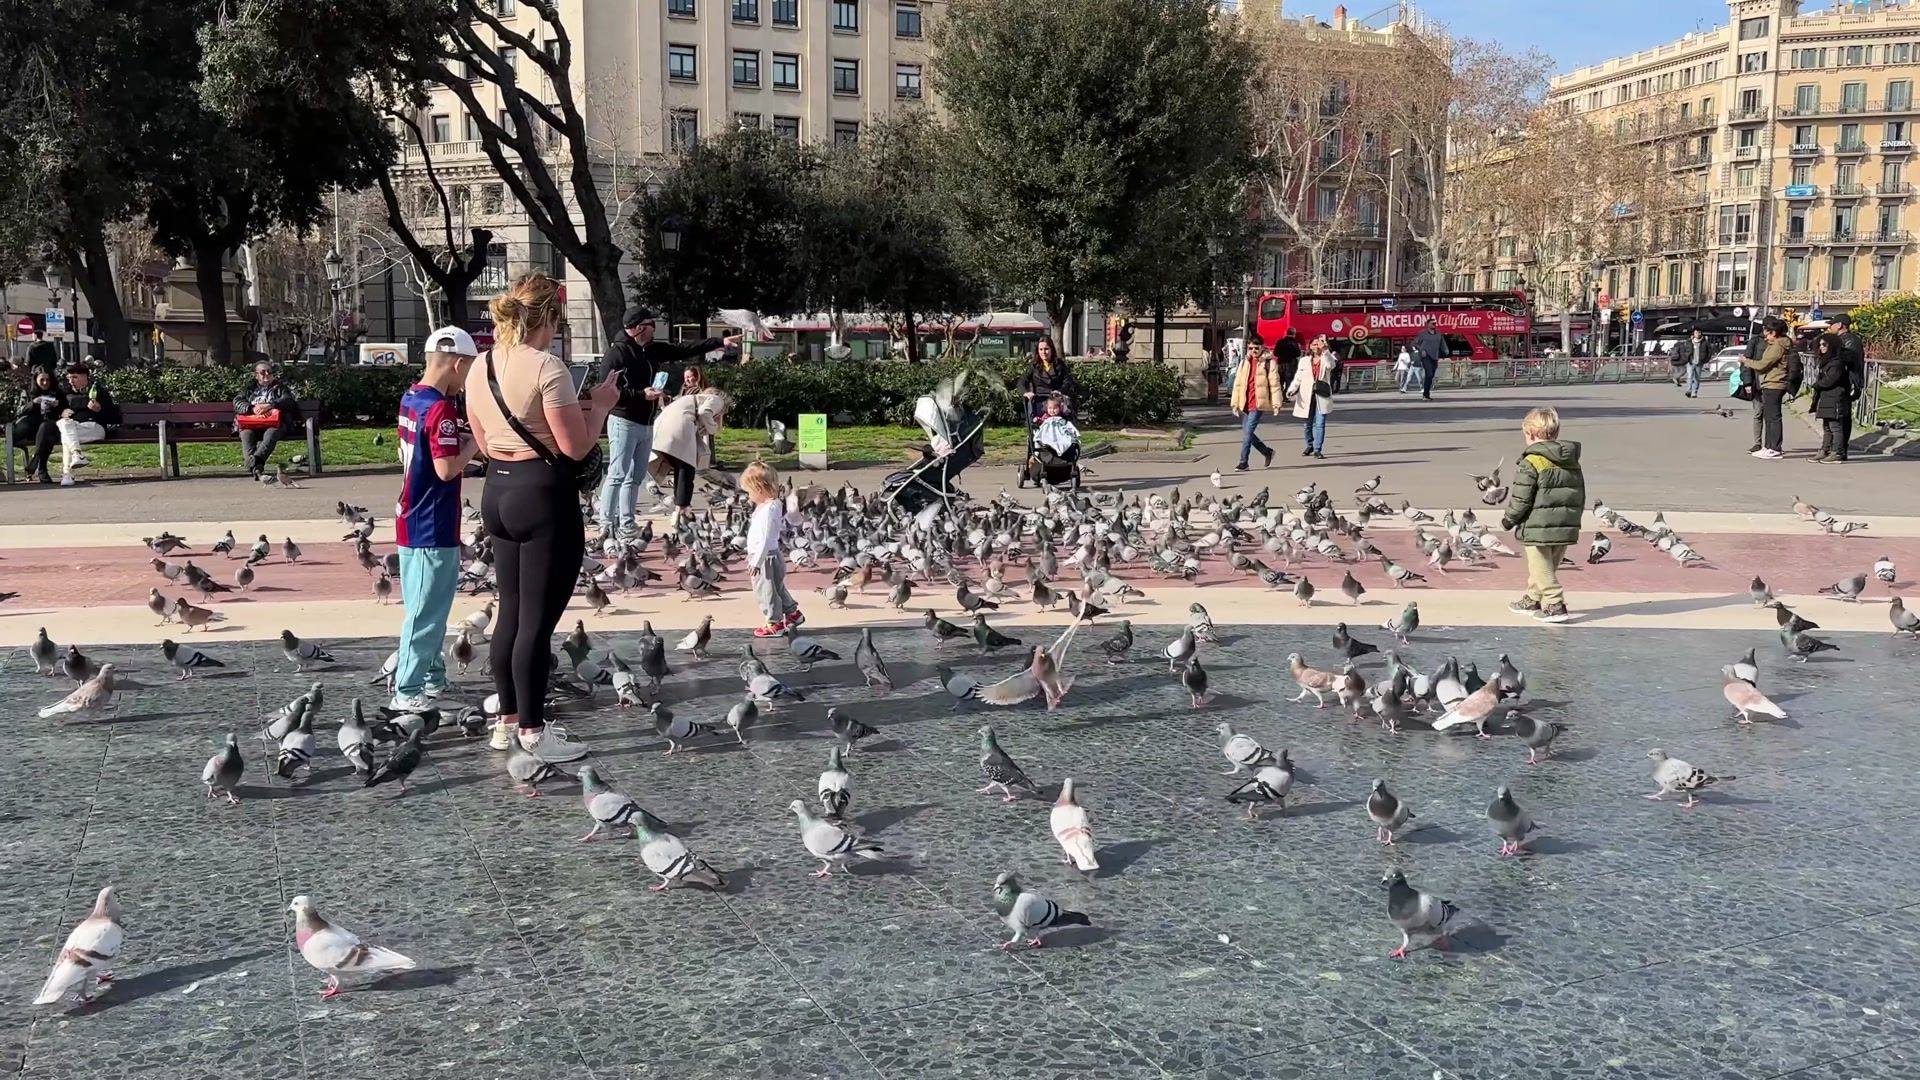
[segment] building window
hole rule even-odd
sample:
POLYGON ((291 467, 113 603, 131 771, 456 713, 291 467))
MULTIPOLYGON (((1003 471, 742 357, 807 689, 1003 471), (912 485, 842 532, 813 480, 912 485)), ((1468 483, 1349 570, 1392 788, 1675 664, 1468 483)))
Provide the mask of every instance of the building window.
POLYGON ((1808 257, 1803 254, 1790 254, 1785 259, 1783 279, 1783 289, 1790 291, 1805 291, 1809 288, 1808 265, 1808 257))
POLYGON ((1891 64, 1895 63, 1903 64, 1912 62, 1912 43, 1901 43, 1887 46, 1887 62, 1891 64))
POLYGON ((1840 125, 1838 145, 1841 150, 1855 149, 1865 146, 1861 136, 1861 125, 1857 123, 1848 123, 1840 125))
POLYGON ((1755 115, 1761 111, 1761 97, 1759 89, 1748 89, 1742 91, 1739 103, 1739 109, 1742 115, 1749 116, 1755 115))
POLYGON ((696 16, 696 0, 667 0, 667 12, 669 16, 692 18, 696 16))
POLYGON ((1742 73, 1764 72, 1767 68, 1767 53, 1762 51, 1742 54, 1740 58, 1740 69, 1742 73))
POLYGON ((510 46, 503 46, 498 49, 498 54, 501 65, 506 71, 510 77, 517 79, 517 50, 510 46))
POLYGON ((759 0, 733 0, 732 9, 732 18, 734 22, 757 24, 760 20, 759 0))
POLYGON ((1849 162, 1838 165, 1836 170, 1835 185, 1836 192, 1857 190, 1858 184, 1858 167, 1856 163, 1849 162))
POLYGON ((896 37, 917 39, 923 36, 922 13, 918 3, 900 2, 895 5, 896 37))
POLYGON ((849 145, 858 142, 860 126, 857 121, 835 120, 833 124, 833 141, 835 145, 849 145))
POLYGON ((771 129, 773 135, 797 142, 800 137, 800 118, 792 116, 776 116, 772 118, 771 129))
POLYGON ((1867 63, 1867 51, 1865 46, 1846 46, 1842 52, 1842 66, 1861 66, 1867 63))
POLYGON ((1848 291, 1854 289, 1854 266, 1856 259, 1851 255, 1832 255, 1828 261, 1829 271, 1827 281, 1827 289, 1834 291, 1848 291))
POLYGON ((844 32, 857 32, 859 28, 859 5, 857 0, 832 0, 832 26, 834 30, 844 32))
POLYGON ((1811 184, 1811 165, 1807 163, 1796 163, 1791 167, 1789 184, 1797 186, 1811 184))
POLYGON ((1793 139, 1791 144, 1794 148, 1811 147, 1817 144, 1816 126, 1809 124, 1801 124, 1794 127, 1793 139))
POLYGON ((1912 80, 1893 80, 1888 82, 1886 93, 1886 106, 1889 111, 1908 111, 1912 106, 1912 80))
POLYGON ((1681 294, 1683 264, 1676 262, 1668 264, 1667 271, 1667 291, 1669 295, 1676 296, 1681 294))
POLYGON ((922 64, 896 64, 896 98, 917 99, 922 96, 922 64))
POLYGON ((1900 207, 1892 204, 1880 206, 1877 216, 1877 230, 1880 237, 1884 238, 1896 235, 1900 230, 1899 225, 1900 207))
POLYGON ((1841 113, 1852 113, 1864 111, 1866 106, 1866 84, 1862 82, 1847 82, 1842 85, 1842 94, 1841 113))
POLYGON ((777 26, 798 26, 799 0, 772 0, 771 22, 777 26))
POLYGON ((1758 147, 1758 128, 1749 127, 1740 129, 1736 135, 1736 147, 1741 148, 1758 147))
POLYGON ((430 118, 430 141, 434 143, 445 143, 451 141, 451 122, 449 114, 433 114, 430 118))
POLYGON ((773 53, 772 58, 772 86, 776 89, 794 90, 800 88, 800 61, 797 54, 789 54, 773 53))
POLYGON ((1883 140, 1889 142, 1906 142, 1908 138, 1908 123, 1904 121, 1889 121, 1883 127, 1883 140))
POLYGON ((733 117, 735 130, 759 130, 763 124, 761 114, 750 112, 734 112, 733 117))
POLYGON ((1800 84, 1795 87, 1794 108, 1798 115, 1810 115, 1818 110, 1820 97, 1819 86, 1815 84, 1800 84))
POLYGON ((698 112, 691 110, 676 110, 670 113, 669 140, 669 147, 684 150, 692 149, 698 142, 698 112))
POLYGON ((493 0, 492 7, 496 16, 503 18, 510 18, 514 16, 516 9, 516 0, 493 0))
POLYGON ((859 91, 859 64, 857 60, 835 58, 832 63, 833 93, 841 95, 857 95, 859 91))
POLYGON ((695 81, 697 77, 697 50, 695 46, 687 45, 668 45, 669 75, 671 79, 685 81, 695 81))
POLYGON ((1765 17, 1742 19, 1739 25, 1739 38, 1743 41, 1765 38, 1768 34, 1769 28, 1769 19, 1765 17))
POLYGON ((1836 239, 1852 239, 1855 234, 1857 215, 1857 208, 1852 203, 1835 207, 1834 214, 1834 235, 1836 239))
POLYGON ((1787 220, 1787 237, 1792 240, 1804 240, 1806 233, 1806 211, 1798 209, 1794 209, 1789 212, 1787 220))
POLYGON ((482 137, 479 126, 478 117, 467 111, 463 116, 463 139, 469 142, 476 142, 481 141, 482 137))
POLYGON ((1754 166, 1742 166, 1734 170, 1735 187, 1741 189, 1753 188, 1756 174, 1754 166))
POLYGON ((760 53, 756 50, 734 50, 732 54, 732 84, 736 86, 749 87, 758 87, 760 83, 760 53))
POLYGON ((1814 69, 1824 66, 1824 49, 1816 48, 1801 48, 1791 51, 1791 67, 1795 69, 1814 69))

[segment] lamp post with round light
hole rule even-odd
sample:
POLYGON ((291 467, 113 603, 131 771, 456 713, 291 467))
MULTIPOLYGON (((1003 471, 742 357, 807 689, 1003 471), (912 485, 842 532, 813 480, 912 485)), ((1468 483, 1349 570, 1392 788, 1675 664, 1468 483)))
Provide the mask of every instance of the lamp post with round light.
POLYGON ((337 248, 330 248, 323 260, 331 301, 329 321, 328 355, 330 361, 337 363, 343 360, 343 339, 341 331, 343 259, 337 248))
MULTIPOLYGON (((663 255, 670 259, 677 255, 681 247, 683 236, 684 225, 678 217, 664 220, 659 228, 659 246, 663 255)), ((668 298, 664 308, 666 327, 666 340, 673 341, 674 331, 672 301, 672 290, 667 291, 668 298)))

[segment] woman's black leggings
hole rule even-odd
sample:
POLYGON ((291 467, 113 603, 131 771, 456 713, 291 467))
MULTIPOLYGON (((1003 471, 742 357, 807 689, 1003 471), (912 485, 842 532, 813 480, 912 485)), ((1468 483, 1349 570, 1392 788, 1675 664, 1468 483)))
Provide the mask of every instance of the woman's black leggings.
POLYGON ((696 475, 695 467, 671 455, 662 453, 662 457, 668 462, 673 472, 674 494, 674 505, 679 509, 684 510, 690 507, 696 475))
POLYGON ((550 672, 552 636, 571 597, 585 551, 584 524, 575 483, 552 466, 537 460, 491 463, 483 495, 482 518, 491 539, 500 603, 490 648, 491 668, 502 715, 517 715, 520 728, 542 728, 545 722, 545 698, 550 672))

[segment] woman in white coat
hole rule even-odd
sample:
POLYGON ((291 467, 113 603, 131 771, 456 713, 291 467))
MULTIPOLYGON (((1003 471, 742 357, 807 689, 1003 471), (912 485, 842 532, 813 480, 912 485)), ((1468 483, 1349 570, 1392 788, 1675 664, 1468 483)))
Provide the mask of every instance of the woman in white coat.
POLYGON ((1308 353, 1301 358, 1291 386, 1294 416, 1305 421, 1303 455, 1322 459, 1328 413, 1332 404, 1332 379, 1339 360, 1329 349, 1326 337, 1322 334, 1311 342, 1308 353))
POLYGON ((725 395, 717 391, 703 389, 693 392, 683 393, 661 408, 654 424, 649 473, 660 488, 672 490, 675 508, 675 524, 690 506, 696 472, 711 467, 712 437, 721 427, 729 401, 725 395))

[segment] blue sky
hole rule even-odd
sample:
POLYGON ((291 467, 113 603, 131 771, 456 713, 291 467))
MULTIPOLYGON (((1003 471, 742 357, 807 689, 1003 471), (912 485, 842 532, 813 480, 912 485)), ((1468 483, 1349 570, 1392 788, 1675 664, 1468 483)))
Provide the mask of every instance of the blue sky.
MULTIPOLYGON (((1729 14, 1725 0, 1609 0, 1604 4, 1581 0, 1416 0, 1416 6, 1464 37, 1495 39, 1514 49, 1538 48, 1554 58, 1558 73, 1678 38, 1693 29, 1725 24, 1729 14)), ((1349 13, 1363 17, 1377 7, 1387 7, 1387 0, 1347 0, 1349 13)), ((1808 10, 1825 7, 1827 3, 1810 0, 1803 6, 1808 10)))

